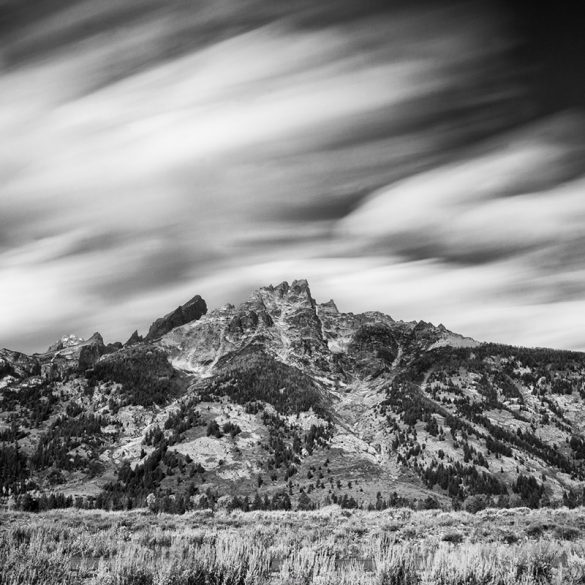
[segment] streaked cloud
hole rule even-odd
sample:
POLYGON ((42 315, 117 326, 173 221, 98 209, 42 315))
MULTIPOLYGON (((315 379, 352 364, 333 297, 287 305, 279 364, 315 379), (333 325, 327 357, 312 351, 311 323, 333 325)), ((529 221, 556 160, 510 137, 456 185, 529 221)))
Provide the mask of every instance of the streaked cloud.
POLYGON ((314 3, 298 0, 284 6, 257 0, 168 4, 100 0, 54 3, 53 11, 11 5, 1 49, 0 109, 0 344, 31 352, 70 330, 86 336, 98 329, 109 339, 121 339, 198 292, 213 306, 241 298, 250 287, 286 279, 309 277, 316 297, 335 297, 345 310, 383 309, 397 318, 433 320, 480 339, 585 348, 577 320, 572 327, 568 314, 580 306, 585 276, 578 251, 583 249, 583 114, 577 110, 540 115, 512 61, 517 40, 508 28, 506 14, 488 2, 391 7, 376 2, 367 10, 356 1, 314 3))

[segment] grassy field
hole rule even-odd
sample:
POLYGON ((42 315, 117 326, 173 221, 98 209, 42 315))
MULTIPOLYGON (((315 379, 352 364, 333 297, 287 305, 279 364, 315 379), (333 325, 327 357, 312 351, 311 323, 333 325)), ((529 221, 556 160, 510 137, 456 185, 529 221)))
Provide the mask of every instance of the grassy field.
POLYGON ((347 511, 334 506, 312 512, 194 512, 181 516, 155 515, 147 511, 117 512, 58 510, 35 515, 18 512, 2 512, 0 516, 0 585, 68 585, 77 583, 103 585, 246 585, 262 584, 379 585, 440 585, 585 584, 585 509, 530 510, 523 508, 508 510, 486 510, 475 515, 462 512, 420 511, 394 509, 381 512, 347 511))

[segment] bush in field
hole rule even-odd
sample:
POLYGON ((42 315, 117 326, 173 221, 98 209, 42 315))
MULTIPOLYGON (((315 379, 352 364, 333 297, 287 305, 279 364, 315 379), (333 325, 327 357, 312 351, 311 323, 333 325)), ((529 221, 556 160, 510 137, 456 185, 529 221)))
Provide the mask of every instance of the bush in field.
POLYGON ((305 491, 302 491, 299 497, 298 504, 298 510, 302 510, 305 511, 309 510, 314 509, 315 506, 310 497, 306 493, 305 491))
POLYGON ((102 566, 92 585, 259 585, 266 582, 270 568, 270 559, 266 551, 257 544, 241 538, 219 534, 212 544, 203 544, 198 547, 183 549, 181 556, 170 556, 156 563, 152 562, 151 550, 145 549, 134 550, 132 555, 119 555, 110 563, 102 566))
POLYGON ((376 559, 377 573, 377 585, 417 585, 421 582, 416 565, 416 559, 411 548, 400 546, 394 546, 389 548, 381 555, 376 559))
POLYGON ((477 514, 397 509, 370 513, 330 507, 311 512, 253 511, 193 512, 181 518, 141 511, 126 513, 71 511, 52 512, 36 516, 6 511, 0 532, 0 585, 302 585, 583 585, 585 579, 584 540, 557 542, 546 540, 523 540, 507 546, 502 543, 502 529, 510 523, 521 533, 527 526, 539 524, 549 535, 569 521, 581 526, 585 520, 585 510, 486 510, 477 514), (465 542, 459 543, 459 537, 443 543, 438 537, 446 532, 465 534, 465 542))
POLYGON ((71 569, 71 563, 69 558, 63 558, 60 552, 48 552, 33 545, 29 547, 27 542, 23 545, 9 548, 3 547, 0 550, 0 585, 69 585, 75 583, 71 569))

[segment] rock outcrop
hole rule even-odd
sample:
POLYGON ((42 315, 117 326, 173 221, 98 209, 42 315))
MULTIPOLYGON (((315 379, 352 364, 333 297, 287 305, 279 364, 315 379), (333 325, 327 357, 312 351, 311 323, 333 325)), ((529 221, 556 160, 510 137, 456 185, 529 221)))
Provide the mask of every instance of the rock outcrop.
POLYGON ((143 341, 143 336, 139 335, 137 330, 135 330, 130 337, 123 346, 130 346, 143 341))
POLYGON ((118 349, 117 344, 106 346, 100 333, 96 332, 87 340, 71 335, 62 338, 50 347, 46 353, 39 356, 42 377, 49 381, 62 380, 77 372, 84 372, 93 367, 100 357, 118 349))
POLYGON ((148 333, 145 338, 147 342, 161 337, 173 329, 199 319, 207 313, 207 306, 205 301, 197 294, 191 300, 164 316, 156 320, 150 327, 148 333))

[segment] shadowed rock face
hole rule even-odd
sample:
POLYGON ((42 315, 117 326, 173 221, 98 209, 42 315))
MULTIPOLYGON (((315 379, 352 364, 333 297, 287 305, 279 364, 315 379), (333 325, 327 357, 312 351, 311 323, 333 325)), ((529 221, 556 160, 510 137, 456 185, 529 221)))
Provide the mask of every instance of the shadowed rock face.
POLYGON ((133 379, 139 373, 146 373, 149 377, 159 379, 170 379, 173 374, 173 369, 169 362, 165 353, 158 348, 147 345, 138 345, 128 348, 124 348, 117 352, 105 356, 96 366, 96 373, 106 379, 117 382, 123 383, 133 379))
POLYGON ((144 340, 152 340, 160 337, 177 327, 199 319, 207 313, 207 304, 198 294, 189 301, 172 312, 158 319, 151 325, 148 333, 144 340))
POLYGON ((113 344, 106 346, 100 333, 96 332, 89 339, 85 340, 72 336, 65 337, 49 347, 48 352, 40 356, 41 372, 44 378, 50 381, 61 380, 76 372, 84 372, 94 366, 101 356, 119 349, 119 344, 113 344))
POLYGON ((121 396, 126 404, 143 405, 162 404, 169 400, 174 389, 173 379, 174 371, 168 360, 165 352, 158 348, 145 344, 136 344, 106 355, 95 364, 92 374, 95 379, 115 382, 123 385, 121 396))
POLYGON ((84 371, 94 366, 94 365, 103 354, 107 352, 102 336, 98 333, 95 333, 80 349, 78 361, 78 367, 80 371, 84 371))
POLYGON ((231 321, 228 328, 228 332, 233 335, 244 335, 245 333, 255 331, 258 327, 259 323, 261 323, 266 327, 272 326, 273 322, 270 316, 264 310, 257 313, 253 310, 248 312, 242 312, 234 316, 231 321))
POLYGON ((135 344, 143 341, 143 337, 139 335, 137 330, 135 330, 132 334, 131 336, 124 345, 127 346, 133 345, 135 344))

